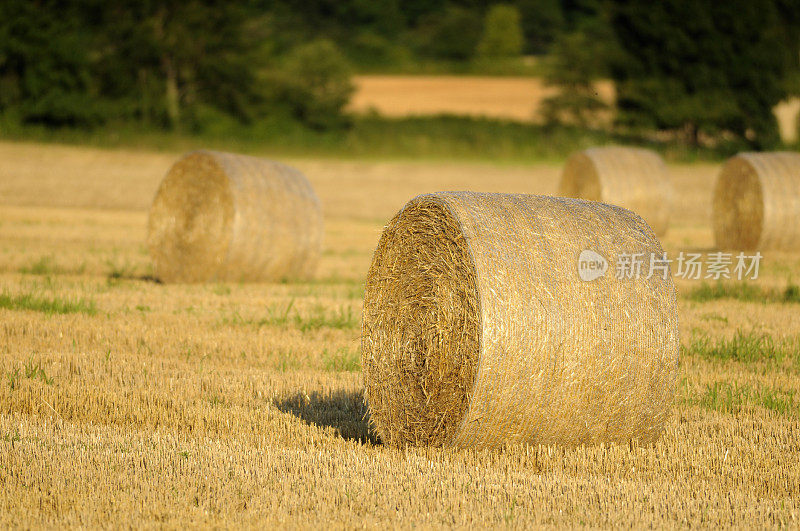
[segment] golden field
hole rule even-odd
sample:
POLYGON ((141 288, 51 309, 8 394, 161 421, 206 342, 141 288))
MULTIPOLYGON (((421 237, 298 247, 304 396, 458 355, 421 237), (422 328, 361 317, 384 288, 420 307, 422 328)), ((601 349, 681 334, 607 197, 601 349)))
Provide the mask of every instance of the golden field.
MULTIPOLYGON (((557 89, 545 86, 541 78, 531 77, 463 76, 450 75, 414 76, 382 75, 361 75, 354 78, 356 90, 350 104, 350 109, 357 112, 376 111, 382 115, 394 117, 445 114, 480 116, 525 121, 540 121, 539 110, 542 101, 556 93, 557 89)), ((597 87, 599 98, 612 105, 615 96, 614 85, 609 81, 601 81, 597 87)))
MULTIPOLYGON (((350 110, 361 113, 375 111, 382 115, 396 117, 448 114, 489 117, 527 122, 541 122, 540 107, 544 99, 553 95, 557 89, 545 86, 541 78, 533 77, 515 77, 432 75, 401 76, 397 75, 361 75, 353 78, 356 89, 350 105, 350 110)), ((797 143, 800 112, 800 99, 792 98, 777 105, 773 110, 778 122, 780 135, 785 143, 797 143)), ((616 97, 613 82, 605 80, 597 83, 597 93, 601 100, 612 105, 616 97)))
MULTIPOLYGON (((363 281, 383 224, 410 198, 425 191, 462 189, 553 194, 561 168, 556 165, 503 165, 484 163, 287 160, 307 174, 324 205, 326 227, 322 264, 314 282, 265 284, 162 285, 153 282, 144 240, 147 210, 160 180, 179 154, 0 142, 0 526, 243 526, 336 527, 565 526, 800 526, 800 305, 774 297, 751 300, 693 297, 700 281, 678 281, 682 355, 675 411, 664 436, 655 445, 578 448, 517 447, 488 451, 384 448, 369 432, 362 402, 358 352, 363 281)), ((717 164, 669 166, 678 194, 670 230, 663 242, 669 253, 712 248, 709 202, 717 164)), ((761 293, 777 293, 800 278, 800 255, 766 253, 759 280, 749 283, 761 293)))

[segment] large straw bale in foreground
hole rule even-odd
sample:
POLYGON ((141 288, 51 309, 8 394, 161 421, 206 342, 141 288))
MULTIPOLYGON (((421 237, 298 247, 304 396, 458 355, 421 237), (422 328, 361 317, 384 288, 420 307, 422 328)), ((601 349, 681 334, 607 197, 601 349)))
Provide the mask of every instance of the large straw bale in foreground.
POLYGON ((800 250, 800 154, 789 152, 741 153, 728 160, 719 174, 714 191, 713 208, 713 222, 716 245, 722 249, 752 250, 759 249, 800 250))
POLYGON ((319 260, 322 236, 322 215, 319 201, 308 181, 299 171, 279 163, 247 156, 207 151, 192 152, 174 164, 160 185, 150 212, 148 231, 148 243, 153 260, 156 277, 166 282, 238 281, 275 280, 289 277, 304 278, 313 274, 319 260))
POLYGON ((679 347, 675 289, 670 275, 646 278, 652 252, 661 258, 663 249, 644 221, 629 211, 605 204, 574 199, 519 195, 449 192, 417 196, 389 222, 380 240, 368 274, 363 312, 362 355, 365 389, 371 420, 385 444, 473 447, 495 447, 518 442, 574 445, 635 440, 646 443, 657 439, 671 413, 679 347), (579 255, 589 249, 608 259, 610 266, 603 277, 582 282, 578 270, 579 255), (641 278, 616 280, 613 265, 623 253, 645 255, 641 278))
POLYGON ((611 146, 594 148, 575 153, 568 159, 563 170, 558 192, 559 196, 580 198, 617 205, 633 211, 644 218, 656 234, 660 236, 667 232, 673 194, 673 190, 665 164, 658 154, 647 149, 611 146))

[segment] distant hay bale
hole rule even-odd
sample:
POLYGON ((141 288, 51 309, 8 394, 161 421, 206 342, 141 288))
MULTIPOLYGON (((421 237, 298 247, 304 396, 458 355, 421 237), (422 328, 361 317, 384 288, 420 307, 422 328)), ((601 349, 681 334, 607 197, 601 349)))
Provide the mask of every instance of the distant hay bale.
POLYGON ((611 146, 594 148, 575 153, 568 159, 563 170, 558 192, 559 196, 580 198, 617 205, 633 211, 643 217, 657 235, 661 236, 667 232, 673 192, 666 166, 658 154, 647 149, 611 146))
MULTIPOLYGON (((679 346, 675 289, 670 275, 656 274, 647 279, 652 253, 662 258, 661 245, 641 217, 618 207, 578 199, 464 192, 445 192, 415 197, 391 220, 380 239, 367 277, 362 327, 362 363, 366 397, 373 425, 385 444, 472 447, 497 447, 508 443, 585 444, 637 440, 646 444, 658 438, 671 412, 679 346), (578 261, 584 250, 596 252, 611 264, 603 276, 587 282, 580 279, 578 261), (642 276, 617 280, 613 264, 627 255, 642 254, 642 276)), ((602 261, 587 253, 599 269, 602 261)))
POLYGON ((247 156, 209 151, 196 151, 188 154, 173 165, 159 187, 150 211, 148 227, 148 244, 154 263, 154 276, 166 282, 243 281, 276 280, 289 277, 302 279, 312 275, 319 260, 323 228, 320 204, 309 182, 299 171, 279 163, 247 156))
POLYGON ((791 152, 774 152, 770 153, 741 153, 729 159, 720 171, 715 187, 713 202, 713 222, 716 246, 721 249, 751 250, 760 249, 787 250, 800 250, 800 154, 791 152))

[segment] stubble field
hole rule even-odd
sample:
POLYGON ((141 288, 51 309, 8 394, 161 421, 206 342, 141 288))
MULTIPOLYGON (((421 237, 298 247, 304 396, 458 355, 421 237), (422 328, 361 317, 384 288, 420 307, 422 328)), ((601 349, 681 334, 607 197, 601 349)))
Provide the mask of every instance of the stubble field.
MULTIPOLYGON (((663 437, 652 447, 618 446, 585 448, 515 447, 490 451, 385 448, 370 433, 361 399, 359 340, 363 280, 383 225, 409 198, 426 191, 462 189, 553 194, 561 169, 556 165, 288 160, 307 174, 323 203, 326 223, 323 257, 316 279, 305 283, 166 285, 154 283, 144 242, 147 210, 158 183, 179 154, 124 151, 0 142, 0 526, 258 526, 278 524, 294 527, 449 526, 616 525, 800 526, 800 295, 790 287, 800 280, 800 255, 766 253, 758 281, 718 286, 694 280, 678 280, 682 349, 675 413, 663 437)), ((678 195, 671 230, 663 241, 668 253, 712 250, 709 205, 716 165, 670 166, 678 195)))

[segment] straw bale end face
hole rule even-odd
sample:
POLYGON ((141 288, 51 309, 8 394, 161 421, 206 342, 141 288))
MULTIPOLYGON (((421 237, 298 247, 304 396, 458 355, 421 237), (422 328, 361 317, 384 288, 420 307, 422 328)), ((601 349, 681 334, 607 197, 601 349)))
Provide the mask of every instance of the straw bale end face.
POLYGON ((800 250, 800 154, 787 152, 767 153, 741 153, 729 159, 720 171, 714 190, 712 218, 716 245, 720 249, 743 250, 782 250, 787 251, 800 250))
POLYGON ((473 447, 495 447, 510 443, 590 444, 599 442, 652 441, 660 435, 671 410, 678 353, 675 288, 669 275, 647 275, 653 257, 662 257, 661 245, 643 220, 629 211, 600 203, 571 199, 520 195, 452 192, 418 196, 392 219, 380 239, 367 278, 362 328, 362 361, 366 397, 374 427, 385 444, 473 447), (633 254, 640 258, 643 275, 617 280, 610 264, 633 254), (579 259, 587 249, 606 262, 602 274, 582 281, 579 259))
POLYGON ((557 195, 609 203, 634 211, 646 220, 657 235, 664 235, 668 228, 673 191, 666 166, 658 154, 648 149, 617 146, 591 148, 569 156, 563 170, 557 195))
POLYGON ((595 201, 602 201, 603 197, 600 177, 594 162, 590 156, 585 152, 578 152, 570 156, 562 173, 562 177, 559 183, 558 195, 565 197, 580 198, 595 201))
POLYGON ((233 196, 230 189, 228 179, 222 168, 213 157, 205 153, 199 152, 190 154, 173 165, 160 187, 151 208, 148 229, 148 244, 153 259, 156 276, 164 281, 200 282, 207 280, 223 267, 233 233, 232 227, 234 216, 233 196))
POLYGON ((156 278, 166 282, 240 281, 277 280, 288 277, 305 278, 313 274, 319 259, 322 237, 322 216, 319 201, 305 177, 298 171, 279 163, 246 156, 206 151, 199 151, 188 154, 173 165, 159 187, 150 210, 147 241, 153 261, 156 278))
POLYGON ((380 419, 378 426, 383 440, 390 444, 422 441, 437 446, 452 440, 468 405, 477 370, 481 332, 476 273, 470 250, 458 221, 442 201, 419 199, 410 204, 393 219, 381 238, 368 276, 364 307, 362 348, 368 399, 373 419, 380 419))

